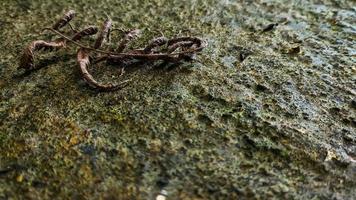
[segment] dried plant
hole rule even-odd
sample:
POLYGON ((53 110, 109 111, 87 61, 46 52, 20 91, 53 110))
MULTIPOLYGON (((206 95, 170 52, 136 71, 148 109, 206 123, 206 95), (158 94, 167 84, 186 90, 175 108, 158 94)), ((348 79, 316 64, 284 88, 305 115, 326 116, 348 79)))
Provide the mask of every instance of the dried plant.
POLYGON ((81 31, 76 33, 72 38, 73 41, 78 41, 82 39, 83 37, 93 35, 97 33, 98 32, 98 28, 94 26, 90 26, 81 31))
POLYGON ((114 51, 110 51, 101 49, 105 41, 109 41, 110 35, 112 28, 112 20, 108 17, 101 27, 100 32, 96 26, 89 26, 81 31, 77 31, 68 23, 75 17, 75 11, 69 11, 50 28, 43 29, 50 31, 60 37, 59 38, 49 42, 41 40, 37 40, 32 42, 26 47, 20 60, 19 68, 23 68, 27 70, 31 70, 35 69, 34 59, 36 51, 45 50, 56 50, 65 47, 70 44, 80 47, 77 53, 77 59, 79 66, 79 70, 83 79, 93 88, 102 91, 113 91, 121 88, 125 86, 128 80, 115 84, 111 83, 103 84, 95 80, 88 70, 92 60, 94 60, 93 65, 106 60, 110 64, 120 64, 135 60, 143 62, 149 62, 161 60, 167 62, 179 62, 194 59, 196 53, 206 47, 206 43, 201 39, 197 37, 183 37, 168 39, 163 36, 152 39, 145 48, 125 51, 130 42, 138 38, 141 31, 137 29, 124 31, 124 36, 114 51), (98 34, 93 47, 87 46, 79 42, 85 37, 98 34), (68 36, 58 30, 69 24, 73 32, 73 36, 68 36))
POLYGON ((133 29, 135 30, 131 30, 125 33, 125 35, 121 42, 119 44, 116 50, 116 52, 120 53, 124 51, 124 50, 127 46, 129 43, 130 42, 138 37, 140 33, 140 30, 138 29, 133 29))
POLYGON ((112 83, 106 84, 102 84, 98 83, 88 71, 88 67, 90 64, 89 54, 90 52, 84 48, 80 48, 78 51, 77 56, 77 60, 79 64, 79 69, 84 80, 93 88, 97 89, 101 91, 113 91, 121 88, 129 81, 124 81, 119 84, 110 84, 112 83))
POLYGON ((19 68, 23 68, 28 70, 32 70, 35 69, 34 60, 34 55, 35 51, 46 50, 52 50, 56 49, 56 50, 66 46, 66 41, 62 39, 58 39, 52 42, 48 42, 41 40, 34 41, 32 42, 26 47, 20 60, 19 68))
POLYGON ((58 30, 68 24, 75 16, 75 11, 71 10, 66 13, 65 13, 63 17, 58 20, 52 27, 53 29, 58 30))
POLYGON ((104 23, 102 26, 101 30, 94 45, 94 48, 97 49, 101 47, 106 37, 108 40, 110 32, 112 25, 112 21, 109 17, 104 23))

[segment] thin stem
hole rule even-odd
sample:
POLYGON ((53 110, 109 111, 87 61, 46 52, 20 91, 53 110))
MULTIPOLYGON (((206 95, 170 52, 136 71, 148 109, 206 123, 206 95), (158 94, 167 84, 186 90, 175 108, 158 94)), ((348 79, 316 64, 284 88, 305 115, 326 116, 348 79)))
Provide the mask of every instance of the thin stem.
POLYGON ((74 33, 78 33, 78 30, 77 30, 72 26, 70 22, 68 22, 68 25, 70 28, 74 33))
POLYGON ((72 39, 56 30, 52 28, 45 28, 42 30, 48 30, 62 37, 78 46, 95 52, 111 55, 124 56, 133 57, 155 57, 160 56, 158 57, 171 56, 178 55, 196 52, 197 51, 199 51, 205 48, 205 46, 203 45, 197 48, 184 51, 175 53, 167 54, 137 54, 123 53, 119 53, 108 51, 97 49, 90 47, 84 45, 78 42, 72 40, 72 39))

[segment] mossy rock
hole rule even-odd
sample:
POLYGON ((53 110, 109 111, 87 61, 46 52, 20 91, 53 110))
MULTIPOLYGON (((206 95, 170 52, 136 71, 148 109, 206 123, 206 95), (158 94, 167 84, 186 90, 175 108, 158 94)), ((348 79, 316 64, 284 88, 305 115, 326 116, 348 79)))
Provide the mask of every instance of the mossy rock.
MULTIPOLYGON (((1 49, 0 58, 0 199, 154 199, 159 193, 166 193, 168 199, 355 199, 356 182, 355 49, 355 4, 348 0, 326 0, 319 4, 308 1, 179 1, 146 1, 86 0, 49 2, 41 0, 12 1, 4 0, 0 3, 1 49), (197 61, 174 65, 147 64, 126 70, 124 77, 133 79, 128 86, 119 91, 103 93, 94 91, 83 82, 78 71, 75 56, 77 47, 72 46, 64 50, 41 54, 37 61, 41 68, 25 74, 17 69, 20 52, 32 40, 56 38, 49 33, 41 33, 41 29, 50 25, 70 8, 78 13, 72 24, 77 27, 100 24, 108 14, 117 28, 141 28, 144 34, 132 47, 139 47, 162 32, 167 37, 190 35, 202 37, 209 43, 208 47, 198 55, 197 61), (265 29, 268 25, 279 23, 271 28, 265 29)), ((102 65, 92 70, 101 81, 119 80, 119 67, 102 65)), ((116 32, 107 48, 118 40, 120 35, 116 32)), ((84 42, 92 45, 94 37, 84 42)))

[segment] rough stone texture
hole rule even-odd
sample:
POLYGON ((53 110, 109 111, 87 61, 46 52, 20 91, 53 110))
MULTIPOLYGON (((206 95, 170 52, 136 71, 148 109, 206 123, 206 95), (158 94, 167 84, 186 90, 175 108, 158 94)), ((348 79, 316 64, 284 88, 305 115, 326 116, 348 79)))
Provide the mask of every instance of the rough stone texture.
MULTIPOLYGON (((169 199, 291 199, 356 199, 356 101, 355 97, 356 67, 356 14, 355 0, 298 0, 214 1, 210 0, 190 1, 171 0, 167 1, 65 0, 54 2, 42 0, 1 0, 0 39, 0 199, 154 199, 161 190, 166 190, 169 199), (77 27, 101 23, 108 13, 117 28, 143 28, 144 36, 134 45, 139 47, 161 31, 168 37, 187 34, 204 37, 210 45, 198 57, 199 62, 176 66, 143 65, 127 71, 125 77, 135 80, 119 92, 98 93, 88 88, 80 78, 75 58, 76 46, 54 53, 46 53, 39 57, 38 65, 43 67, 28 75, 16 70, 21 49, 33 39, 50 39, 50 34, 40 35, 40 29, 49 26, 69 8, 78 12, 74 22, 77 27), (278 23, 269 30, 263 31, 266 26, 278 23)), ((95 73, 100 80, 118 79, 119 68, 112 66, 96 66, 95 73)), ((112 41, 117 41, 119 36, 116 31, 112 41)), ((93 44, 94 37, 86 42, 93 44)))

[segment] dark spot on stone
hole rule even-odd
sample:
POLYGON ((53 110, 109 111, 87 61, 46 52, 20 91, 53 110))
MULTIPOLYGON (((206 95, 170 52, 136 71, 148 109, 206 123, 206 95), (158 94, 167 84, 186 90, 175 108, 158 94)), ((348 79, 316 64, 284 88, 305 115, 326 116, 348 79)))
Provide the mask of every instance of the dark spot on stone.
POLYGON ((156 181, 156 183, 157 187, 162 188, 166 187, 169 183, 169 179, 166 177, 162 177, 160 178, 156 181))
POLYGON ((356 100, 352 100, 350 104, 351 104, 351 108, 356 109, 356 100))
POLYGON ((252 53, 246 52, 240 52, 239 54, 239 58, 238 56, 240 62, 242 62, 252 53))
POLYGON ((207 191, 208 193, 213 194, 217 192, 218 192, 218 188, 217 190, 213 185, 209 184, 207 184, 206 187, 207 187, 207 191))
POLYGON ((285 117, 290 118, 296 117, 296 113, 292 112, 287 110, 285 114, 284 115, 285 117))
POLYGON ((309 118, 309 114, 304 112, 302 113, 303 119, 308 120, 309 118))
POLYGON ((209 126, 214 122, 206 115, 199 115, 198 117, 198 121, 206 125, 210 125, 209 126))
POLYGON ((278 26, 278 23, 273 23, 269 24, 265 27, 262 29, 262 33, 264 33, 270 31, 274 29, 278 26))
POLYGON ((351 126, 356 127, 356 119, 354 117, 350 117, 351 126))
POLYGON ((84 145, 80 147, 81 152, 84 154, 90 155, 94 155, 95 153, 95 147, 92 145, 84 145))
POLYGON ((189 138, 183 140, 183 144, 187 147, 192 147, 193 145, 193 143, 192 139, 187 139, 189 138))
POLYGON ((0 176, 2 175, 6 175, 6 174, 11 172, 14 171, 20 171, 25 169, 25 167, 21 165, 17 164, 11 164, 2 168, 0 168, 0 176))
POLYGON ((179 148, 179 150, 184 156, 187 152, 187 148, 183 146, 179 148))
POLYGON ((341 110, 342 109, 335 107, 334 107, 330 108, 330 110, 331 114, 335 114, 333 115, 338 114, 339 114, 341 110))
POLYGON ((346 124, 351 124, 351 123, 350 119, 346 118, 344 118, 343 117, 342 122, 346 124))
POLYGON ((0 176, 3 175, 4 175, 14 170, 14 169, 9 166, 1 169, 0 170, 0 176))
POLYGON ((246 146, 247 147, 251 147, 255 148, 256 146, 256 145, 255 141, 250 138, 249 136, 245 135, 243 137, 243 141, 246 146))
POLYGON ((32 181, 31 185, 36 188, 44 188, 47 184, 44 182, 36 180, 32 181))
POLYGON ((257 84, 256 86, 256 90, 260 92, 269 92, 272 90, 270 88, 265 85, 261 84, 257 84))
POLYGON ((221 118, 225 123, 233 118, 231 114, 229 113, 225 113, 223 114, 222 114, 221 118))
POLYGON ((139 146, 143 146, 143 147, 148 145, 146 140, 142 138, 139 138, 137 141, 137 145, 139 146))
POLYGON ((111 149, 109 152, 109 156, 114 156, 118 155, 119 151, 118 153, 118 150, 114 149, 111 149))
POLYGON ((289 49, 288 49, 287 53, 290 54, 296 54, 300 53, 301 49, 300 46, 295 46, 297 47, 293 47, 289 49))
POLYGON ((246 48, 242 46, 237 45, 233 45, 228 48, 228 51, 233 53, 237 53, 238 55, 237 57, 240 62, 242 62, 249 56, 253 53, 251 50, 246 48))

